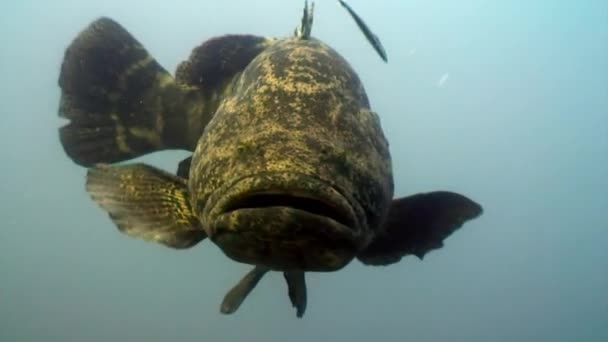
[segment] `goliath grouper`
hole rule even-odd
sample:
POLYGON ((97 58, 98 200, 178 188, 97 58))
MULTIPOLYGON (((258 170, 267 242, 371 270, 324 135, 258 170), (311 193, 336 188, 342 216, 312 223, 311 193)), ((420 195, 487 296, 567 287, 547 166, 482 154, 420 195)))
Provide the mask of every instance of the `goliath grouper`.
POLYGON ((120 231, 130 236, 156 242, 177 249, 187 249, 208 238, 232 260, 255 266, 225 297, 221 312, 233 313, 267 271, 282 271, 288 284, 290 298, 300 318, 306 307, 305 272, 328 272, 340 270, 355 258, 367 265, 390 265, 410 254, 422 259, 427 252, 443 247, 443 240, 465 223, 483 213, 480 205, 460 194, 441 190, 394 199, 391 155, 377 113, 373 112, 361 81, 347 61, 328 45, 310 36, 313 9, 305 8, 302 22, 294 35, 279 39, 248 35, 225 35, 208 40, 193 50, 189 59, 179 65, 173 78, 130 33, 110 18, 99 18, 82 31, 66 50, 59 77, 61 92, 59 115, 70 121, 58 131, 64 151, 75 163, 87 167, 86 191, 106 212, 120 231), (181 162, 176 175, 143 163, 120 163, 152 152, 176 148, 193 152, 192 156, 181 162))

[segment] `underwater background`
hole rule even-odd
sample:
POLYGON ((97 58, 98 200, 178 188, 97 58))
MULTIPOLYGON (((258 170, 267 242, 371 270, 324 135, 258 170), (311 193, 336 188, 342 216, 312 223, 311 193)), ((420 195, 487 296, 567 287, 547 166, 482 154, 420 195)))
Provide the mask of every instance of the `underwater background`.
MULTIPOLYGON (((303 1, 109 0, 97 1, 3 1, 0 5, 1 182, 0 187, 0 341, 7 341, 441 341, 608 341, 608 2, 604 0, 499 1, 351 0, 350 4, 380 38, 388 54, 388 65, 381 61, 344 9, 335 0, 316 0, 313 35, 330 44, 350 62, 363 81, 374 110, 378 112, 391 147, 397 196, 441 189, 460 192, 484 206, 484 214, 446 239, 444 248, 429 253, 423 261, 411 256, 387 267, 367 267, 356 261, 338 272, 308 274, 308 308, 303 320, 295 317, 281 273, 268 274, 233 316, 219 314, 219 305, 226 291, 250 268, 227 259, 208 239, 191 249, 178 251, 120 235, 105 213, 84 193, 84 169, 70 162, 58 140, 58 72, 65 48, 78 33, 99 16, 110 16, 132 33, 167 70, 173 71, 195 46, 214 36, 235 32, 281 37, 292 33, 302 14, 303 1)), ((182 151, 169 151, 138 158, 172 172, 187 153, 182 151)))

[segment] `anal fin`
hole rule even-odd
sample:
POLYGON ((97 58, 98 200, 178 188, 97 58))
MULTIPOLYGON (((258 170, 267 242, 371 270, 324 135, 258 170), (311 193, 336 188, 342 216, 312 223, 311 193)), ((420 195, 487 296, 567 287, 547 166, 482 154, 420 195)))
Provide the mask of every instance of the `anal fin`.
POLYGON ((138 163, 129 165, 107 166, 99 166, 89 169, 87 174, 86 189, 92 199, 106 211, 120 231, 130 236, 150 241, 154 241, 173 248, 179 249, 188 248, 196 244, 205 238, 206 234, 191 207, 185 180, 145 164, 138 163))

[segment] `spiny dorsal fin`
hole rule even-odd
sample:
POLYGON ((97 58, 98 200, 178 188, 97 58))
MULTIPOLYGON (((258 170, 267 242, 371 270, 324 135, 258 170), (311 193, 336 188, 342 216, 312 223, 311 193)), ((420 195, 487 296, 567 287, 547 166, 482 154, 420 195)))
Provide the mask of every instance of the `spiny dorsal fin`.
POLYGON ((314 6, 314 2, 312 2, 310 7, 308 6, 308 2, 309 1, 305 0, 305 5, 303 11, 303 15, 300 24, 296 28, 294 32, 294 36, 300 39, 306 40, 310 38, 312 29, 313 22, 314 6))

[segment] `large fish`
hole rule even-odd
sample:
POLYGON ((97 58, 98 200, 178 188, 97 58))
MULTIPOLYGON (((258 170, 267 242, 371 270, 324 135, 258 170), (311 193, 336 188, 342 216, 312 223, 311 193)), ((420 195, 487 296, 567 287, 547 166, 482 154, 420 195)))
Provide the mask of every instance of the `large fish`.
POLYGON ((74 162, 87 168, 86 190, 123 233, 178 249, 187 249, 208 238, 233 260, 255 266, 225 297, 221 312, 233 313, 267 271, 284 272, 291 301, 301 318, 306 307, 305 272, 327 272, 340 270, 355 258, 367 265, 386 265, 398 262, 403 256, 414 255, 422 259, 428 251, 442 247, 445 238, 482 212, 481 206, 461 194, 439 191, 394 198, 391 157, 378 115, 372 111, 362 83, 350 64, 327 44, 310 36, 312 13, 307 9, 297 34, 279 39, 249 35, 228 35, 212 38, 193 50, 189 59, 179 65, 174 77, 166 71, 129 32, 109 18, 99 18, 82 31, 66 50, 59 77, 61 92, 59 114, 70 121, 58 131, 64 150, 74 162), (181 162, 176 175, 143 163, 117 164, 165 148, 191 151, 193 156, 181 162))

